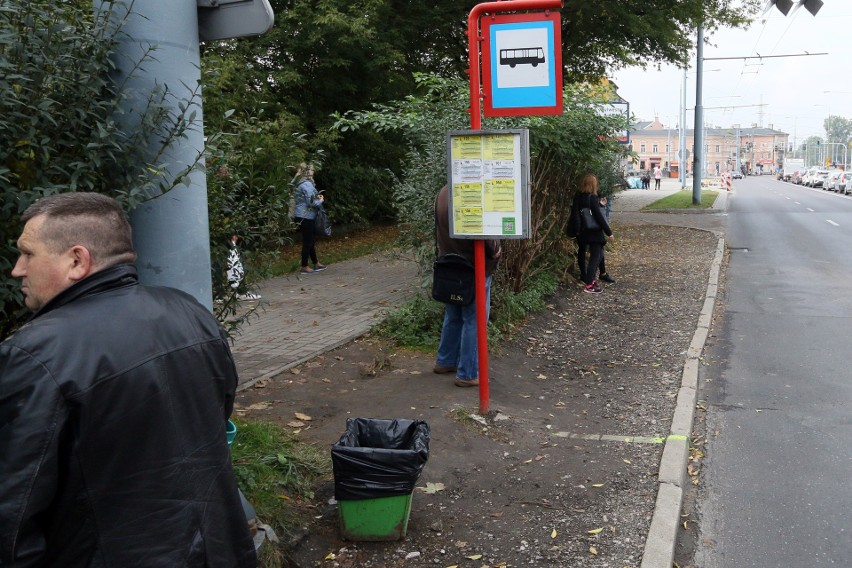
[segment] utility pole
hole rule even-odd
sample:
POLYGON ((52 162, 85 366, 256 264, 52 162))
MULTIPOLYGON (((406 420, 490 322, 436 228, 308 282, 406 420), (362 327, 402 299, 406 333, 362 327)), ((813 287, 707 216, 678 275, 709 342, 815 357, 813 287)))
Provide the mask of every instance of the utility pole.
POLYGON ((692 201, 694 205, 701 205, 701 180, 703 172, 702 155, 702 151, 704 142, 703 137, 703 109, 702 104, 703 76, 703 49, 704 33, 703 24, 698 26, 697 36, 696 75, 696 100, 695 111, 694 136, 695 142, 693 154, 694 163, 693 170, 693 197, 692 201))
POLYGON ((681 92, 681 104, 679 126, 679 180, 682 191, 686 186, 686 170, 687 166, 686 161, 686 105, 687 71, 685 66, 683 73, 683 82, 681 92))
MULTIPOLYGON (((165 153, 165 159, 170 165, 165 174, 169 182, 189 165, 196 163, 204 149, 203 116, 200 95, 200 39, 221 39, 262 34, 272 27, 273 15, 268 0, 150 0, 122 3, 111 0, 93 0, 94 11, 99 14, 108 9, 127 10, 125 19, 117 12, 115 22, 121 22, 121 42, 116 51, 114 81, 121 84, 132 96, 124 105, 128 117, 135 104, 144 108, 147 96, 157 87, 168 89, 173 114, 194 117, 182 138, 171 143, 165 153), (154 53, 140 66, 135 66, 149 51, 154 53)), ((147 284, 173 287, 187 292, 207 308, 212 310, 212 288, 206 175, 201 169, 189 172, 188 181, 143 203, 130 213, 140 281, 147 284)))

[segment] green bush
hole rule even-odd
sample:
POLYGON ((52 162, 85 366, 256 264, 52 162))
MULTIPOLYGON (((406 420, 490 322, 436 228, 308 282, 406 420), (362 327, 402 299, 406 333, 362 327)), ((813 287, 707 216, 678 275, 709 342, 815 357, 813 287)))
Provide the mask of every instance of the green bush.
MULTIPOLYGON (((542 298, 552 291, 574 261, 565 231, 577 180, 586 173, 597 174, 604 195, 611 194, 615 183, 620 180, 619 164, 625 150, 614 141, 616 131, 625 128, 624 119, 604 116, 598 110, 599 100, 586 89, 567 86, 565 90, 565 112, 558 116, 485 119, 483 129, 525 128, 529 130, 531 161, 531 193, 529 239, 504 239, 502 260, 494 278, 492 298, 492 321, 502 322, 490 331, 492 335, 510 327, 511 323, 542 304, 542 298)), ((446 184, 446 131, 469 129, 469 87, 467 81, 431 75, 419 75, 415 77, 420 89, 418 95, 363 111, 352 111, 337 115, 336 129, 344 131, 369 127, 379 133, 400 132, 406 140, 408 153, 403 176, 394 183, 393 192, 401 225, 401 244, 415 250, 424 276, 424 288, 429 286, 434 255, 434 199, 440 188, 446 184)), ((416 300, 385 321, 381 332, 407 345, 427 346, 436 342, 440 329, 440 311, 429 305, 430 300, 416 300)))
MULTIPOLYGON (((159 86, 142 98, 148 105, 129 113, 122 104, 132 95, 113 83, 110 75, 114 70, 113 58, 121 37, 120 24, 127 15, 121 2, 107 4, 96 16, 91 2, 42 0, 0 0, 0 177, 0 301, 0 338, 14 330, 26 316, 18 281, 9 275, 18 255, 14 245, 21 231, 20 214, 42 196, 71 191, 95 191, 113 196, 129 210, 148 198, 173 188, 195 164, 191 164, 168 181, 165 175, 164 149, 181 137, 192 121, 190 101, 183 101, 178 112, 173 111, 174 94, 159 86), (115 19, 120 26, 106 24, 115 19)), ((144 53, 136 68, 154 53, 144 53)))

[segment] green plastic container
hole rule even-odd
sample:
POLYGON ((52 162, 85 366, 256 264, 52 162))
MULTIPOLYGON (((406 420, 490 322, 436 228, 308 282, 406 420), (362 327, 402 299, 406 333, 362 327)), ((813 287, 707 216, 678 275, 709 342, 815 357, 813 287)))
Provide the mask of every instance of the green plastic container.
POLYGON ((399 540, 405 537, 407 530, 411 506, 412 494, 368 499, 338 501, 341 534, 344 539, 352 541, 388 541, 399 540))
POLYGON ((227 444, 230 446, 233 442, 237 433, 237 426, 230 420, 228 420, 226 426, 226 434, 227 444))

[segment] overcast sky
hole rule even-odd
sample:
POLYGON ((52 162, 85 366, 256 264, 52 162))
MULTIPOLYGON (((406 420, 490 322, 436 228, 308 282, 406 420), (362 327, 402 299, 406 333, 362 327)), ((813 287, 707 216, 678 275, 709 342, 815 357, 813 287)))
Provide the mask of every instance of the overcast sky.
MULTIPOLYGON (((803 8, 786 17, 774 7, 767 13, 765 21, 757 20, 746 30, 723 29, 705 37, 711 43, 705 47, 703 102, 705 121, 710 126, 729 127, 736 123, 746 128, 754 124, 787 132, 800 143, 812 135, 826 137, 822 122, 831 114, 852 120, 852 0, 824 0, 824 5, 815 17, 803 8), (806 53, 828 53, 821 55, 741 60, 711 60, 715 57, 775 56, 806 53)), ((632 114, 639 120, 652 120, 656 114, 664 125, 675 127, 678 122, 683 71, 672 66, 663 66, 658 72, 655 65, 647 70, 628 69, 618 72, 612 78, 618 87, 618 93, 629 102, 632 114)), ((695 87, 695 54, 687 78, 687 128, 694 127, 695 87)))

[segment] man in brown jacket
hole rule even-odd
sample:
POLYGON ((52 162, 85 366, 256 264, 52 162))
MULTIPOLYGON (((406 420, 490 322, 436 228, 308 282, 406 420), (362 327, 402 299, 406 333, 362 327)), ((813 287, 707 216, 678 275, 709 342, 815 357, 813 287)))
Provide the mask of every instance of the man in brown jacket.
MULTIPOLYGON (((467 306, 445 304, 445 312, 434 372, 439 374, 448 373, 456 373, 455 385, 461 387, 475 386, 479 384, 477 336, 476 301, 467 306)), ((464 256, 472 263, 474 262, 474 239, 456 239, 450 237, 449 200, 449 189, 445 185, 440 191, 436 199, 435 216, 438 255, 454 253, 464 256)), ((501 255, 500 240, 485 240, 486 303, 486 321, 490 310, 490 291, 492 276, 501 255)))

